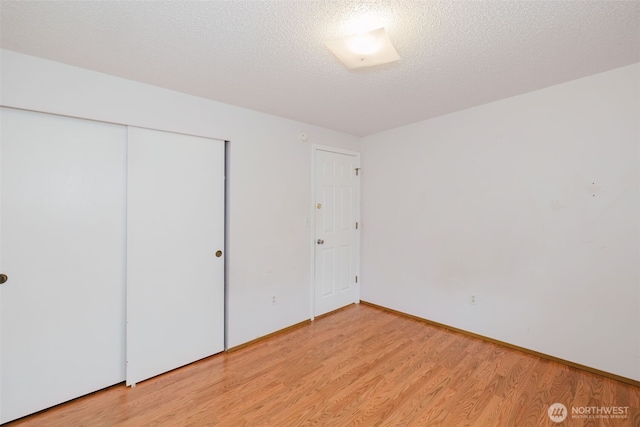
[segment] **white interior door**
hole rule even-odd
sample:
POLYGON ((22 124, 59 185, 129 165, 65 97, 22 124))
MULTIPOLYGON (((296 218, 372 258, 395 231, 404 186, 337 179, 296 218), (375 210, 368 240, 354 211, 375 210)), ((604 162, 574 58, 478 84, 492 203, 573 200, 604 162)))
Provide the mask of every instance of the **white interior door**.
POLYGON ((224 349, 224 257, 222 253, 224 241, 224 141, 130 127, 128 136, 127 275, 127 385, 134 385, 138 382, 219 352, 224 349))
POLYGON ((125 374, 125 172, 126 127, 39 113, 3 108, 0 112, 1 131, 0 152, 0 272, 8 276, 8 281, 0 286, 0 422, 6 422, 123 381, 125 374))
POLYGON ((358 186, 357 179, 358 157, 354 154, 339 153, 316 149, 314 154, 315 194, 315 217, 314 316, 321 315, 359 300, 357 281, 358 251, 358 186))

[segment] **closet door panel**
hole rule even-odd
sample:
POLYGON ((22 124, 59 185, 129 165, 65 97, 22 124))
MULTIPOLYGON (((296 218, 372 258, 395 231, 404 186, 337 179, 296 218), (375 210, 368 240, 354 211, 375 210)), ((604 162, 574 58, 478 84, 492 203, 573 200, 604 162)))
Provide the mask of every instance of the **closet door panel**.
POLYGON ((114 384, 125 379, 125 255, 126 127, 59 116, 2 108, 0 112, 1 130, 0 149, 0 271, 8 276, 8 281, 0 286, 0 422, 6 422, 114 384))
POLYGON ((128 222, 127 305, 127 385, 133 384, 224 350, 224 186, 224 141, 131 127, 128 136, 128 222))

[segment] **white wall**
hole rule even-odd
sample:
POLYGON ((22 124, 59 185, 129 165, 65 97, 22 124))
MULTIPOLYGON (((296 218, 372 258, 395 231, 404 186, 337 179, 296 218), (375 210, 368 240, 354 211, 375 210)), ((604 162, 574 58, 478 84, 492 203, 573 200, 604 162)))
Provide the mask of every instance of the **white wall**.
POLYGON ((359 139, 353 136, 204 99, 8 51, 1 50, 0 105, 229 140, 228 169, 229 190, 228 201, 228 305, 229 317, 228 346, 235 346, 307 319, 310 313, 310 243, 313 231, 304 223, 311 215, 311 143, 359 151, 359 139), (310 136, 304 144, 297 139, 302 130, 310 136), (271 304, 273 294, 277 296, 277 305, 271 304))
MULTIPOLYGON (((364 138, 362 142, 363 242, 362 299, 640 381, 640 263, 639 238, 640 65, 634 65, 364 138), (470 293, 477 294, 477 306, 467 303, 470 293)), ((310 143, 358 151, 361 146, 357 137, 4 50, 0 52, 0 105, 230 140, 229 166, 229 302, 229 346, 234 346, 309 318, 311 229, 303 222, 312 215, 310 183, 311 167, 310 143), (297 135, 303 130, 311 136, 307 143, 298 142, 297 135), (277 295, 277 306, 271 306, 271 295, 277 295)))
POLYGON ((640 381, 640 203, 640 63, 608 72, 362 138, 362 201, 363 221, 362 300, 370 302, 640 381), (469 305, 470 294, 477 294, 477 305, 469 305))

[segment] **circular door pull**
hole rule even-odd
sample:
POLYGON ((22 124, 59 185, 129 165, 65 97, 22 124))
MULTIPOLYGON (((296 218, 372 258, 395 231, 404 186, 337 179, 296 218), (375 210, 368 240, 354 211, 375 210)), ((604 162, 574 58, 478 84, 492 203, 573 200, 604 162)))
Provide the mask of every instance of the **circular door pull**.
POLYGON ((8 278, 8 276, 4 274, 0 274, 0 284, 2 284, 6 282, 7 282, 8 278))
POLYGON ((219 250, 218 251, 217 250, 215 254, 216 256, 217 257, 221 257, 223 253, 221 252, 223 251, 219 250))

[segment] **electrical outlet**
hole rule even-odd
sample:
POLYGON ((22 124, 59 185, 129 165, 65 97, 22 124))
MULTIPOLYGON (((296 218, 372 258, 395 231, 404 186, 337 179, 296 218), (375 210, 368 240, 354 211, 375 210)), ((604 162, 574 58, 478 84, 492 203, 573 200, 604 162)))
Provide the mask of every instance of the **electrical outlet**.
POLYGON ((275 306, 277 302, 277 301, 276 297, 277 296, 273 295, 271 301, 272 304, 270 305, 275 306))
POLYGON ((474 305, 476 305, 477 298, 475 294, 471 294, 469 298, 469 304, 474 305))

